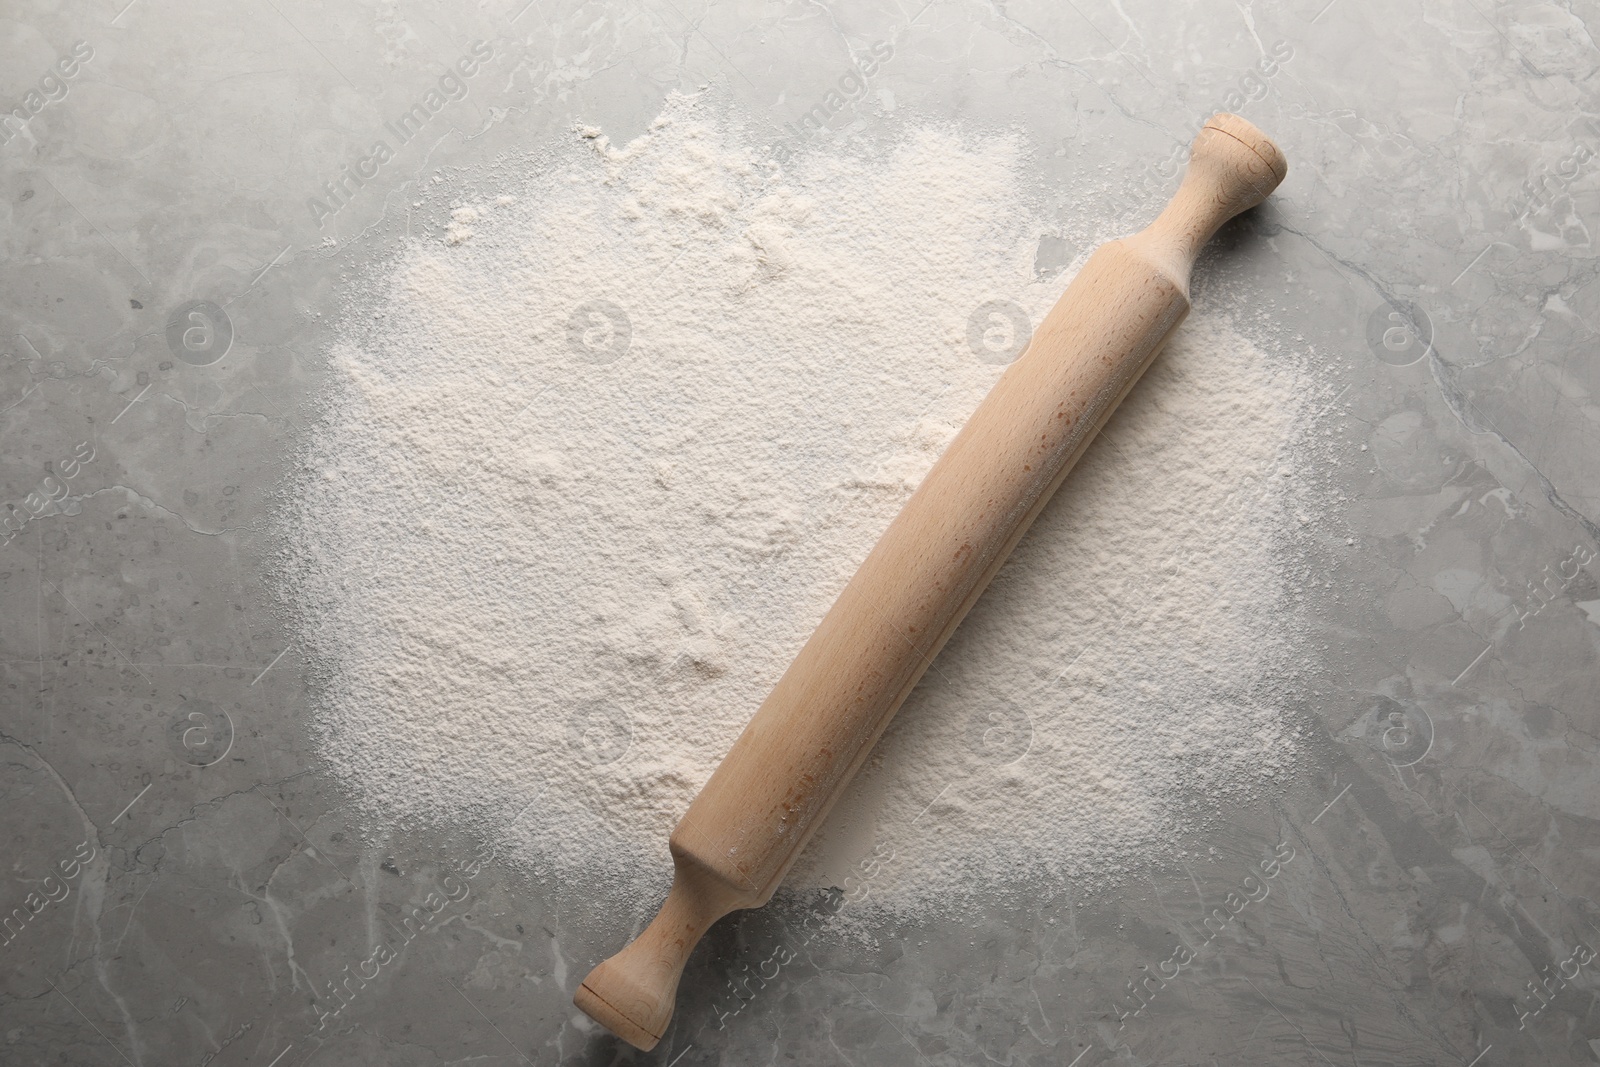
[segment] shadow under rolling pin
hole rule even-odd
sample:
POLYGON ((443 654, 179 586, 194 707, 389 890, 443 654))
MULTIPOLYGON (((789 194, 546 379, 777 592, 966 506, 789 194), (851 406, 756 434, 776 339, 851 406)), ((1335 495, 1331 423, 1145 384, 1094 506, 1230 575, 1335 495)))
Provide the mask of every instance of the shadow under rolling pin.
POLYGON ((690 806, 669 839, 675 878, 660 912, 637 939, 589 973, 574 998, 577 1006, 630 1044, 647 1051, 659 1041, 673 1013, 678 982, 691 950, 714 922, 733 910, 761 906, 769 898, 915 684, 1082 453, 1190 308, 1188 281, 1199 250, 1225 221, 1263 201, 1287 174, 1283 154, 1265 134, 1237 115, 1217 114, 1198 133, 1182 185, 1156 220, 1138 235, 1099 247, 1042 323, 1022 356, 1007 369, 896 517, 690 806))

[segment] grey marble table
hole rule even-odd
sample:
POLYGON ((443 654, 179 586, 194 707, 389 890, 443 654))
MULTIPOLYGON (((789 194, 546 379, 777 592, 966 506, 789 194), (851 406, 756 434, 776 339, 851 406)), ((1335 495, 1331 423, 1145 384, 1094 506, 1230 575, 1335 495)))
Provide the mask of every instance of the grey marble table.
MULTIPOLYGON (((0 857, 0 1062, 8 1064, 1054 1064, 1572 1064, 1598 1061, 1600 690, 1599 292, 1589 220, 1600 217, 1600 61, 1594 4, 1292 0, 1275 6, 1116 0, 825 4, 484 0, 480 5, 15 1, 0 16, 0 380, 0 857), (1102 175, 1104 196, 1060 202, 1061 234, 1041 236, 1041 270, 1070 261, 1074 221, 1145 212, 1172 184, 1149 161, 1169 159, 1211 110, 1236 109, 1278 136, 1293 166, 1275 201, 1225 232, 1227 285, 1250 290, 1285 330, 1327 356, 1328 416, 1370 448, 1370 465, 1332 472, 1340 526, 1359 535, 1332 578, 1298 708, 1315 726, 1310 758, 1286 795, 1185 846, 1210 860, 1151 867, 1118 894, 1064 894, 965 925, 882 930, 874 948, 822 935, 776 977, 758 978, 802 901, 721 924, 692 964, 674 1028, 654 1053, 637 1054, 597 1031, 569 1005, 581 973, 626 934, 495 861, 493 842, 400 833, 381 851, 359 844, 346 801, 307 740, 307 671, 262 587, 269 502, 317 382, 311 368, 345 268, 382 245, 411 188, 440 166, 555 140, 579 118, 626 137, 644 128, 670 91, 708 85, 784 142, 874 41, 893 41, 894 58, 814 136, 871 139, 918 115, 1024 129, 1063 188, 1102 175), (333 205, 324 188, 367 149, 379 122, 412 106, 475 41, 490 54, 461 99, 445 101, 416 141, 333 205), (475 872, 461 913, 418 936, 377 976, 332 999, 326 986, 369 957, 372 914, 412 906, 463 866, 475 872), (1270 891, 1197 949, 1184 941, 1265 856, 1280 857, 1270 891)), ((1197 294, 1224 268, 1203 263, 1197 294)))

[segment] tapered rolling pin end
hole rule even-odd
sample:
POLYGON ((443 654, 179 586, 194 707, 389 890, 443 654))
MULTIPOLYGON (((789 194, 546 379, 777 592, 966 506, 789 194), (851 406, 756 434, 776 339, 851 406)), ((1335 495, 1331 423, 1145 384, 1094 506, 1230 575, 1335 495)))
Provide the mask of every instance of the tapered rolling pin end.
POLYGON ((1227 113, 1218 113, 1208 120, 1192 145, 1191 168, 1200 167, 1210 175, 1230 202, 1231 214, 1253 207, 1262 202, 1286 178, 1287 166, 1285 156, 1273 140, 1246 119, 1227 113))
POLYGON ((698 941, 716 921, 734 909, 752 905, 753 895, 728 884, 673 843, 675 876, 667 897, 656 917, 631 944, 590 971, 573 998, 576 1006, 618 1036, 643 1052, 651 1050, 665 1033, 674 1011, 676 992, 684 966, 698 941))
POLYGON ((1176 193, 1157 219, 1144 230, 1123 242, 1124 246, 1162 271, 1185 294, 1197 255, 1219 228, 1231 218, 1263 202, 1282 181, 1288 169, 1283 154, 1271 138, 1243 118, 1221 112, 1209 119, 1193 141, 1187 171, 1176 193))
POLYGON ((650 1051, 659 1041, 672 1015, 676 988, 663 1001, 655 991, 640 987, 616 957, 597 966, 584 981, 574 997, 575 1005, 614 1034, 642 1051, 650 1051), (627 1008, 612 1003, 607 996, 620 1000, 627 1008), (606 991, 603 995, 594 986, 606 991))

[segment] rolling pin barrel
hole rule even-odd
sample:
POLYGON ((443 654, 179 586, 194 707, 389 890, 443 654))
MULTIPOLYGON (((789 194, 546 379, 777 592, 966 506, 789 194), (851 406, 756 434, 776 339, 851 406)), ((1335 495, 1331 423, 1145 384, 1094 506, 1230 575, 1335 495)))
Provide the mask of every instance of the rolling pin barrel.
POLYGON ((590 973, 574 999, 583 1010, 641 1050, 653 1047, 670 1021, 681 971, 699 937, 723 914, 766 902, 920 677, 1092 439, 1189 309, 1188 279, 1198 251, 1226 220, 1264 200, 1286 175, 1282 154, 1264 134, 1237 116, 1217 115, 1197 135, 1182 185, 1157 220, 1139 234, 1097 250, 896 517, 723 759, 670 837, 676 877, 656 920, 630 945, 590 973))

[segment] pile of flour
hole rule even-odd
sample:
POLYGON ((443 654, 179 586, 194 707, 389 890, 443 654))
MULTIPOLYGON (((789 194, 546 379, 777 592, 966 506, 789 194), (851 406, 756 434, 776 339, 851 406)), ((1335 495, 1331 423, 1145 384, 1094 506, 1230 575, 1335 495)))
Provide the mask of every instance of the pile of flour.
MULTIPOLYGON (((871 154, 814 153, 779 167, 753 137, 694 98, 675 98, 647 132, 620 148, 590 128, 554 154, 445 181, 449 221, 357 278, 330 365, 331 383, 283 512, 283 590, 308 660, 319 668, 314 725, 323 754, 375 826, 436 825, 490 837, 534 871, 653 909, 671 871, 665 840, 678 817, 881 532, 1003 368, 973 345, 973 312, 990 301, 1013 301, 1037 324, 1071 276, 1035 277, 1044 211, 1027 195, 1025 150, 1016 138, 924 127, 871 154)), ((799 888, 871 881, 871 900, 896 910, 991 896, 998 885, 1043 880, 1084 891, 1107 884, 1225 805, 1286 775, 1298 745, 1276 693, 1296 649, 1280 549, 1299 386, 1289 360, 1260 351, 1221 318, 1195 315, 1138 387, 937 662, 789 881, 799 888)), ((977 320, 990 348, 1006 348, 1004 314, 977 320)))

